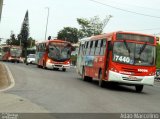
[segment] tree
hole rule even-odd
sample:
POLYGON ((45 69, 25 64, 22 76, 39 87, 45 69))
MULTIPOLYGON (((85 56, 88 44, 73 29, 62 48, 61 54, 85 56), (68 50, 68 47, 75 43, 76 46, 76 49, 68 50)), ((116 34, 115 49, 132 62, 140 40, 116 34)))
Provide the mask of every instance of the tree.
POLYGON ((78 41, 79 36, 79 32, 77 28, 68 27, 64 27, 63 29, 58 32, 57 38, 60 39, 71 42, 72 43, 77 43, 78 41))
POLYGON ((11 31, 10 39, 7 39, 6 44, 9 45, 19 45, 19 43, 17 39, 15 34, 12 32, 11 31))
POLYGON ((27 46, 31 48, 34 46, 35 46, 35 40, 31 37, 28 38, 27 46))
POLYGON ((27 42, 29 35, 29 21, 28 14, 28 10, 27 10, 22 24, 21 31, 19 35, 20 39, 21 37, 21 42, 22 42, 25 53, 25 62, 27 58, 27 42))
POLYGON ((103 31, 103 29, 106 23, 106 20, 109 20, 107 19, 105 19, 101 21, 99 17, 97 16, 94 17, 89 19, 81 18, 77 18, 77 21, 80 26, 80 31, 79 29, 80 36, 81 38, 85 37, 89 37, 93 35, 97 35, 102 33, 103 31))

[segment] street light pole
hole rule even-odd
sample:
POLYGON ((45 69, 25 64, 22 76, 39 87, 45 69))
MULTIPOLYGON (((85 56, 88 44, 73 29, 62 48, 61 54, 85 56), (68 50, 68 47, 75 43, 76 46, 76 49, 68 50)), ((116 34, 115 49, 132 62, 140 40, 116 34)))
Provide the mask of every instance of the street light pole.
POLYGON ((47 30, 48 25, 49 13, 49 7, 46 7, 48 11, 47 19, 46 26, 45 36, 45 40, 46 40, 47 30))

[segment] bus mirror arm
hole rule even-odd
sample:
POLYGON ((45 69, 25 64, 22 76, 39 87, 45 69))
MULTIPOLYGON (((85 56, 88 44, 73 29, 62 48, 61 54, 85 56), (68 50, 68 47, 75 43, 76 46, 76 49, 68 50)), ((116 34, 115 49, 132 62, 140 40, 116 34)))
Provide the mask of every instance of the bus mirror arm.
POLYGON ((113 50, 113 45, 111 44, 109 44, 108 50, 111 51, 113 50))
POLYGON ((47 51, 45 52, 49 52, 49 49, 48 48, 44 49, 47 51))

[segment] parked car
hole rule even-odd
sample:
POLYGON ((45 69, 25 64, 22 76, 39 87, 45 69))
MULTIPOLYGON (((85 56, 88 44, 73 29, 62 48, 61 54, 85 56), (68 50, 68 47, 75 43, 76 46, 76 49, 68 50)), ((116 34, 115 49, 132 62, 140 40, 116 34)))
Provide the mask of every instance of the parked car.
POLYGON ((157 68, 156 73, 155 79, 160 80, 160 69, 158 69, 157 68))
POLYGON ((35 54, 30 54, 27 56, 27 60, 26 65, 30 64, 34 64, 35 62, 35 54))

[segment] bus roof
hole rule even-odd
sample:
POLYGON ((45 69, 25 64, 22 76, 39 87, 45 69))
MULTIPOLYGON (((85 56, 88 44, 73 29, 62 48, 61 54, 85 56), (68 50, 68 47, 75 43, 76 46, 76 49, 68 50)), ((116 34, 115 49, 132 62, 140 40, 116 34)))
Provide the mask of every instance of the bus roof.
POLYGON ((1 47, 18 47, 18 48, 22 46, 10 45, 4 45, 1 47))
POLYGON ((102 34, 89 37, 85 38, 79 40, 80 43, 81 41, 81 44, 84 44, 85 41, 92 40, 96 40, 108 38, 109 39, 106 39, 110 41, 114 35, 115 34, 120 33, 133 34, 142 35, 146 36, 155 37, 155 36, 148 34, 133 32, 120 31, 116 31, 114 32, 106 33, 102 34))
POLYGON ((59 39, 51 39, 53 40, 48 40, 36 43, 38 44, 43 43, 56 42, 63 43, 67 43, 72 44, 70 42, 59 39))

